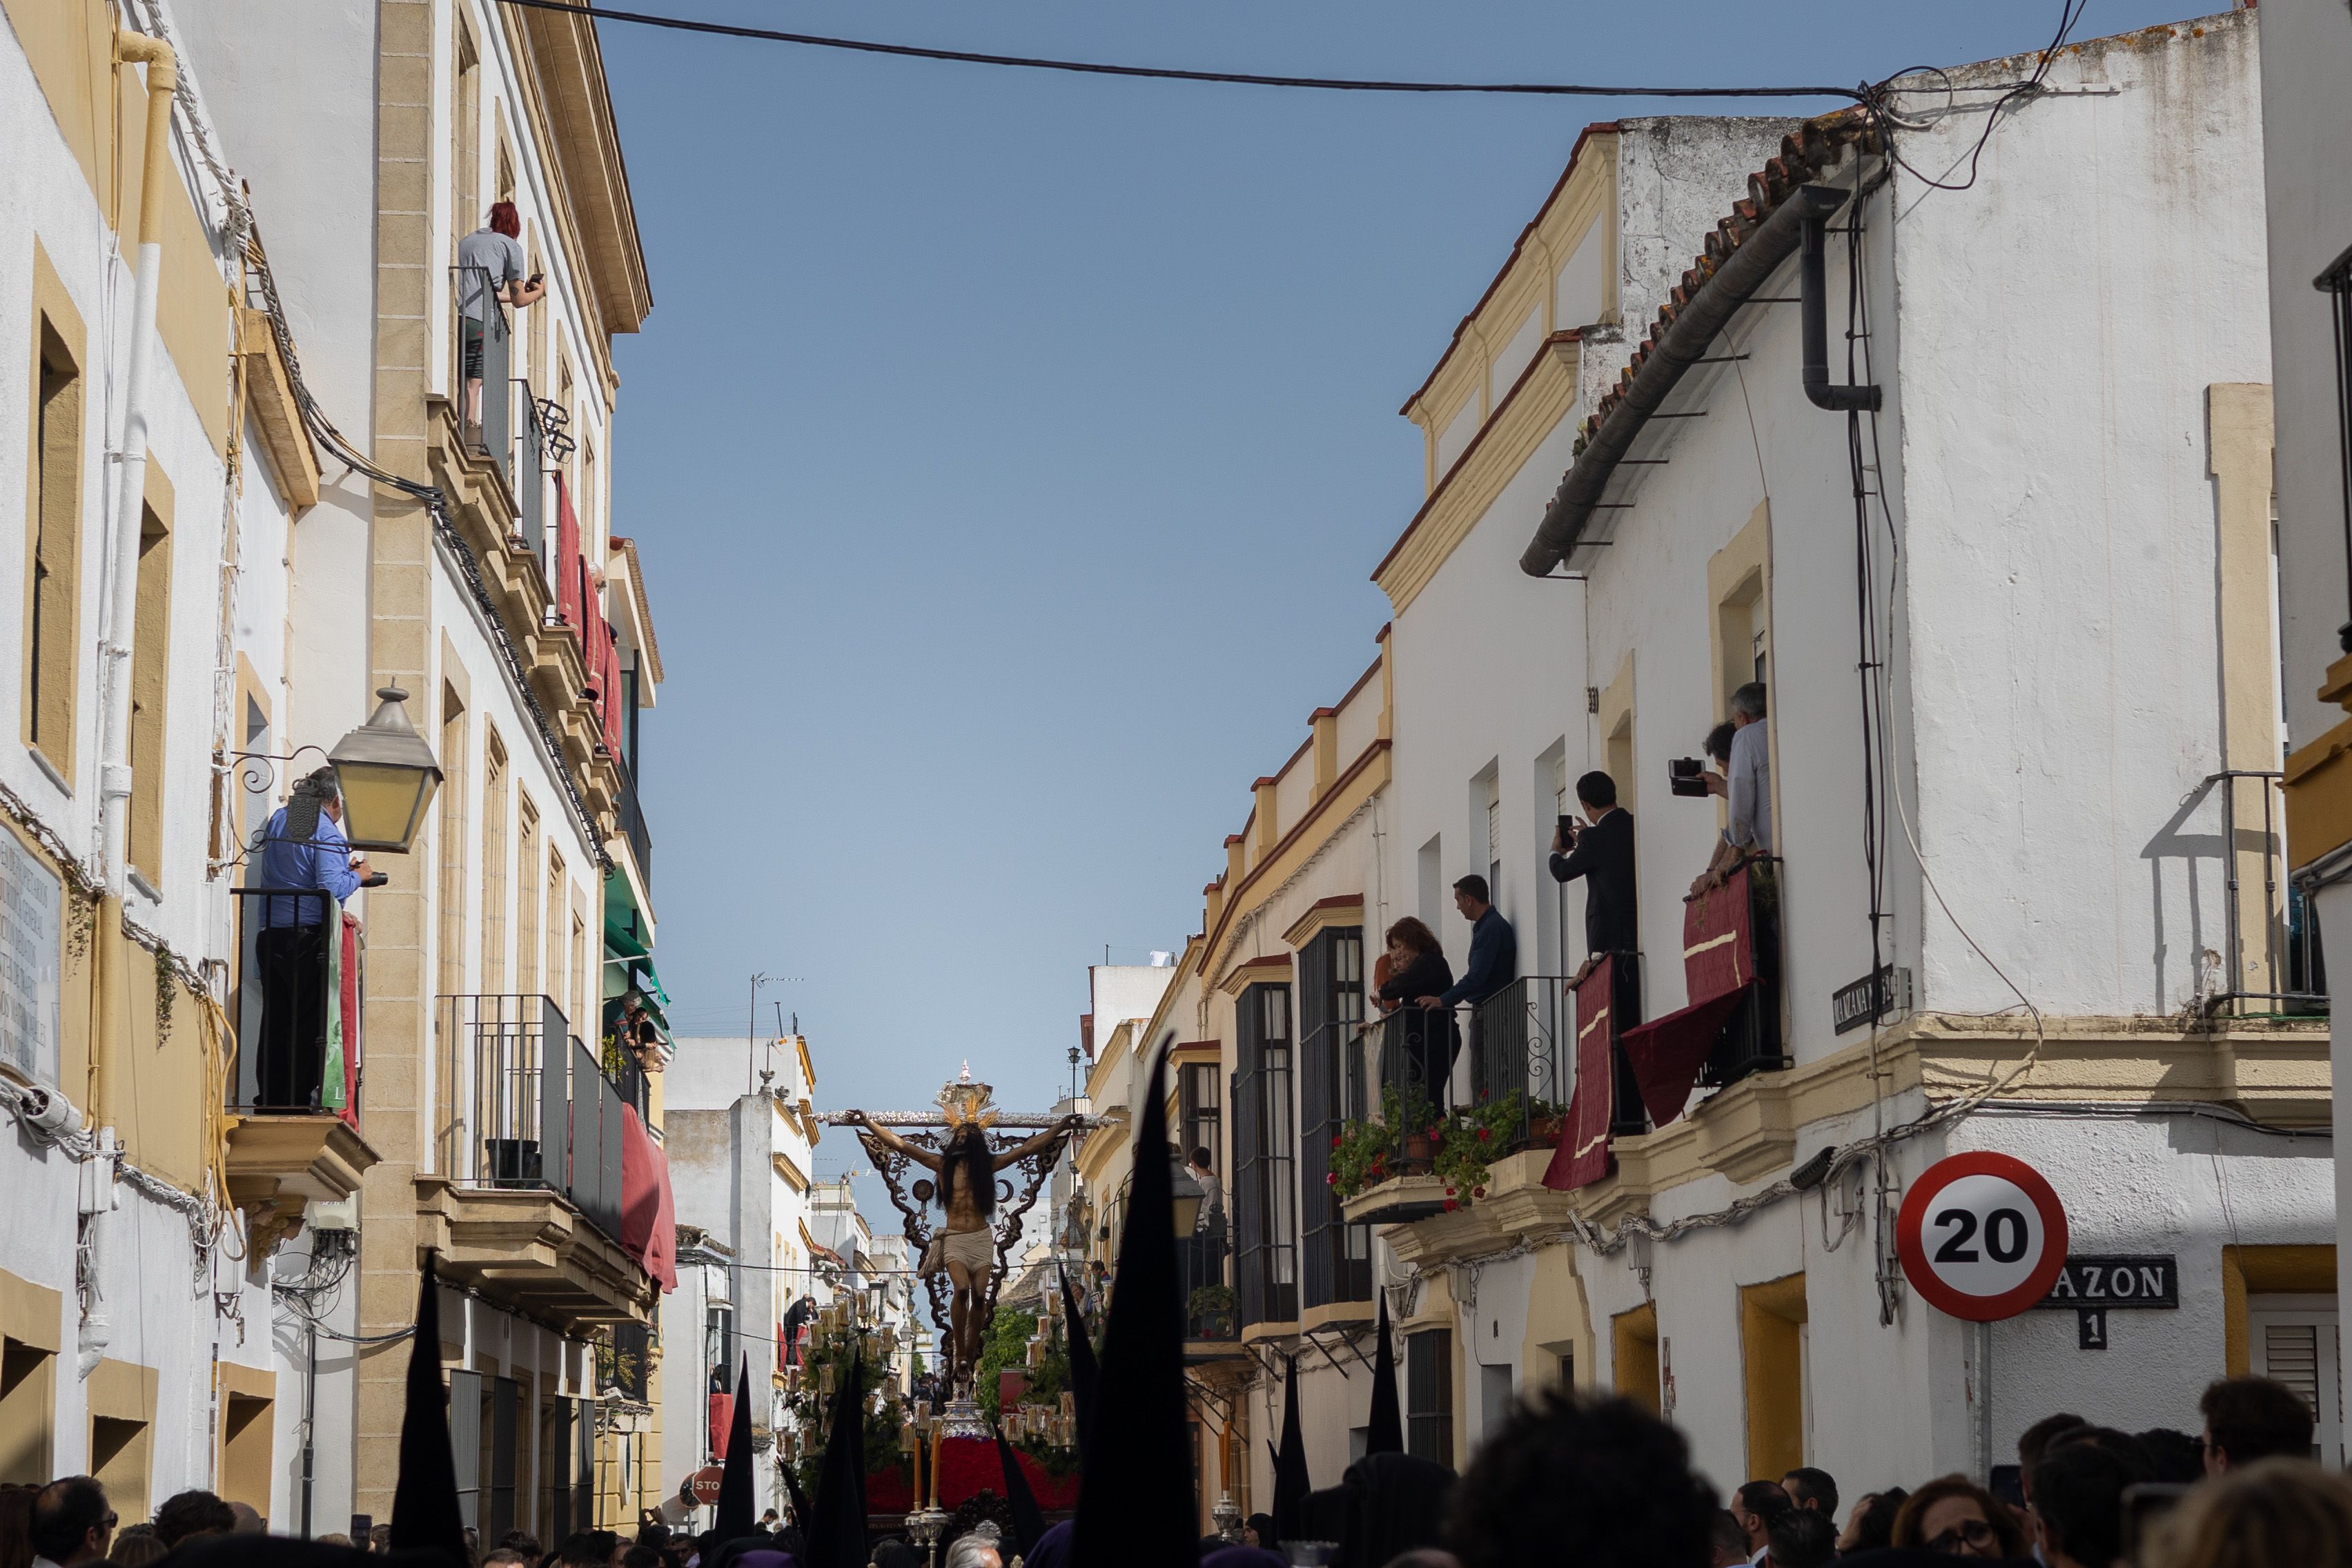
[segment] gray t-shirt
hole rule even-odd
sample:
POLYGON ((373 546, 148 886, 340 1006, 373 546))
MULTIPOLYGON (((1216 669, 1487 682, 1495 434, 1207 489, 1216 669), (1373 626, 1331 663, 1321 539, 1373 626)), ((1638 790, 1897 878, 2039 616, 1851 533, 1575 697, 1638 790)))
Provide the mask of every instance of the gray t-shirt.
POLYGON ((1738 728, 1732 738, 1727 768, 1729 818, 1724 836, 1732 847, 1769 855, 1772 844, 1769 752, 1766 723, 1759 720, 1738 728))
POLYGON ((483 304, 484 279, 487 275, 492 293, 502 296, 508 284, 525 281, 527 263, 520 241, 486 226, 462 237, 457 247, 457 265, 460 269, 458 284, 458 308, 462 315, 478 321, 487 318, 483 304))

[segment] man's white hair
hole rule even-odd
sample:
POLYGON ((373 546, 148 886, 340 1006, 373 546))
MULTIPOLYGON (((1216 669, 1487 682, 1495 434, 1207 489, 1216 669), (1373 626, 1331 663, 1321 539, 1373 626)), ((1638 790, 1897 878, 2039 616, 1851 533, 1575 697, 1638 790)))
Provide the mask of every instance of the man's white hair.
POLYGON ((990 1558, 994 1557, 1001 1563, 999 1549, 1000 1531, 993 1522, 982 1521, 953 1542, 948 1549, 942 1568, 987 1568, 990 1558))

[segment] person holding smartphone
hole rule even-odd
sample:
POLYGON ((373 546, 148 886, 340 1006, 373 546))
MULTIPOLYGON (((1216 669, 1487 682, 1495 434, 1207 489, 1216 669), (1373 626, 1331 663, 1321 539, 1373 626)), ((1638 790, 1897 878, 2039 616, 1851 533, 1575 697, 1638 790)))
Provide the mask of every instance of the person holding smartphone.
POLYGON ((1549 869, 1556 881, 1587 880, 1585 922, 1588 955, 1570 984, 1582 981, 1605 955, 1632 952, 1639 949, 1633 817, 1617 803, 1617 788, 1611 774, 1596 770, 1581 775, 1575 785, 1579 803, 1590 826, 1580 826, 1570 816, 1561 817, 1552 843, 1549 869))
POLYGON ((494 302, 519 309, 535 302, 547 293, 542 273, 526 273, 527 260, 520 242, 521 224, 515 203, 504 199, 491 205, 484 226, 460 239, 457 246, 458 302, 466 385, 465 422, 470 430, 480 426, 485 323, 494 302))

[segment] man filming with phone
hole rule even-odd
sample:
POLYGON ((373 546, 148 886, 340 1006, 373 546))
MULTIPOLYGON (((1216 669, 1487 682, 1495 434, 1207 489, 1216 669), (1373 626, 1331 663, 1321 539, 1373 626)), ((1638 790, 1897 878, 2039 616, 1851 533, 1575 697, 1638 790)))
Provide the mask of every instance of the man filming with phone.
POLYGON ((1690 897, 1695 899, 1720 884, 1745 860, 1771 852, 1771 814, 1765 684, 1761 682, 1748 682, 1733 692, 1730 702, 1733 733, 1724 778, 1719 787, 1710 776, 1707 793, 1722 792, 1728 800, 1728 820, 1706 870, 1691 883, 1690 897))
POLYGON ((1588 956, 1570 984, 1580 983, 1610 953, 1636 952, 1638 946, 1633 817, 1617 804, 1617 788, 1610 773, 1597 770, 1581 775, 1575 785, 1579 803, 1590 825, 1580 826, 1572 816, 1560 816, 1552 842, 1549 868, 1557 881, 1587 880, 1585 921, 1588 956))

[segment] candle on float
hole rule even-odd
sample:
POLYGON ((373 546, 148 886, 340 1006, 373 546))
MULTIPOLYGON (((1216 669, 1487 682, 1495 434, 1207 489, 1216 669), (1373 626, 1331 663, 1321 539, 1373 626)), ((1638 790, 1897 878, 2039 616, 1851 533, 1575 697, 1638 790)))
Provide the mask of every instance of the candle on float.
POLYGON ((930 1466, 930 1506, 935 1509, 939 1507, 940 1498, 940 1481, 939 1471, 944 1432, 944 1423, 934 1423, 932 1434, 930 1466))

